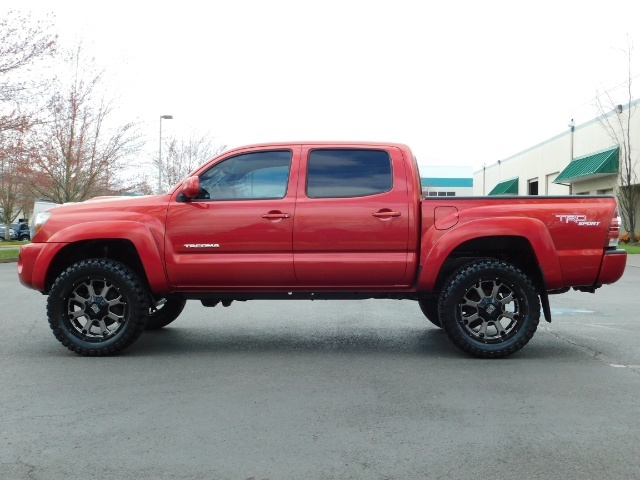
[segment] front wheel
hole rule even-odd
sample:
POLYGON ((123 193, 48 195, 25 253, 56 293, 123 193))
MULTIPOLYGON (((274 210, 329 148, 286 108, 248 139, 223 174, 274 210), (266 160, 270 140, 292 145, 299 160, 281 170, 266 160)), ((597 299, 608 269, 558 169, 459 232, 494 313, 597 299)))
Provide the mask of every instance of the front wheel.
POLYGON ((107 259, 101 258, 80 261, 66 269, 55 281, 49 294, 47 305, 48 321, 55 336, 65 347, 81 355, 103 356, 116 353, 131 345, 144 331, 148 316, 148 300, 143 284, 132 270, 123 264, 107 259))
POLYGON ((485 259, 473 262, 462 267, 449 278, 442 291, 439 306, 440 319, 444 330, 455 345, 463 351, 482 358, 498 358, 505 357, 523 348, 533 336, 539 323, 540 305, 536 290, 530 279, 520 270, 507 262, 490 259, 485 259))

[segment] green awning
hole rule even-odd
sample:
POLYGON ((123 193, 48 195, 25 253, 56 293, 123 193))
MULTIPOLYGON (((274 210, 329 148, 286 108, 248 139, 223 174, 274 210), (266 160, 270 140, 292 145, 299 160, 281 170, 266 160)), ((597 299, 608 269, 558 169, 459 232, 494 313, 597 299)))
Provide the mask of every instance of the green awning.
POLYGON ((505 180, 497 184, 487 195, 518 195, 518 177, 516 177, 511 179, 505 180))
POLYGON ((581 181, 608 175, 617 174, 619 166, 619 146, 611 149, 574 159, 558 176, 552 183, 572 183, 576 181, 581 181))

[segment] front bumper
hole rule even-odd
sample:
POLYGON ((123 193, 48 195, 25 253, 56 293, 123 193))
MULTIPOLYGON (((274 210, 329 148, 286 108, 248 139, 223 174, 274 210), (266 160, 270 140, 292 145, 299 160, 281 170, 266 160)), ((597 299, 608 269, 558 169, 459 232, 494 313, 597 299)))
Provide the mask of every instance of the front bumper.
POLYGON ((31 243, 20 247, 17 266, 19 280, 25 287, 44 292, 48 290, 46 282, 47 269, 50 265, 57 252, 67 244, 65 243, 31 243))

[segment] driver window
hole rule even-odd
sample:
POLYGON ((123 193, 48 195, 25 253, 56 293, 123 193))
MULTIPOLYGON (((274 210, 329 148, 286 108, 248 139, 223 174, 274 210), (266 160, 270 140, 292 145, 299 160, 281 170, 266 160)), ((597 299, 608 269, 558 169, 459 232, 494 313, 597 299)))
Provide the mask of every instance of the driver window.
POLYGON ((243 154, 225 160, 213 166, 200 176, 200 193, 197 199, 226 200, 263 199, 275 199, 284 198, 286 192, 292 155, 291 151, 266 151, 243 154))

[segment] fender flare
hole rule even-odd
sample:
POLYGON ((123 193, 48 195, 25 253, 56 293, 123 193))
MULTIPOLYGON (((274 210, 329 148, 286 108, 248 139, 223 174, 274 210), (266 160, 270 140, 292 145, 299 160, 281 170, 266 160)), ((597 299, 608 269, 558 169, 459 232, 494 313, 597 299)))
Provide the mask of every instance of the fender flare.
POLYGON ((539 266, 547 289, 561 288, 562 284, 562 273, 560 263, 553 240, 545 224, 537 219, 526 217, 503 217, 492 219, 486 218, 470 221, 450 229, 444 233, 432 227, 427 232, 422 238, 420 263, 421 271, 418 281, 418 290, 431 291, 435 288, 437 277, 445 261, 456 248, 467 241, 487 237, 518 237, 523 238, 530 244, 535 256, 536 262, 539 266))
POLYGON ((39 254, 34 267, 33 283, 44 288, 48 268, 52 263, 56 255, 67 245, 83 241, 108 240, 124 240, 132 243, 138 254, 151 290, 155 292, 166 292, 169 288, 160 248, 150 228, 145 224, 134 221, 96 221, 81 223, 64 228, 54 233, 47 241, 47 245, 39 254))

